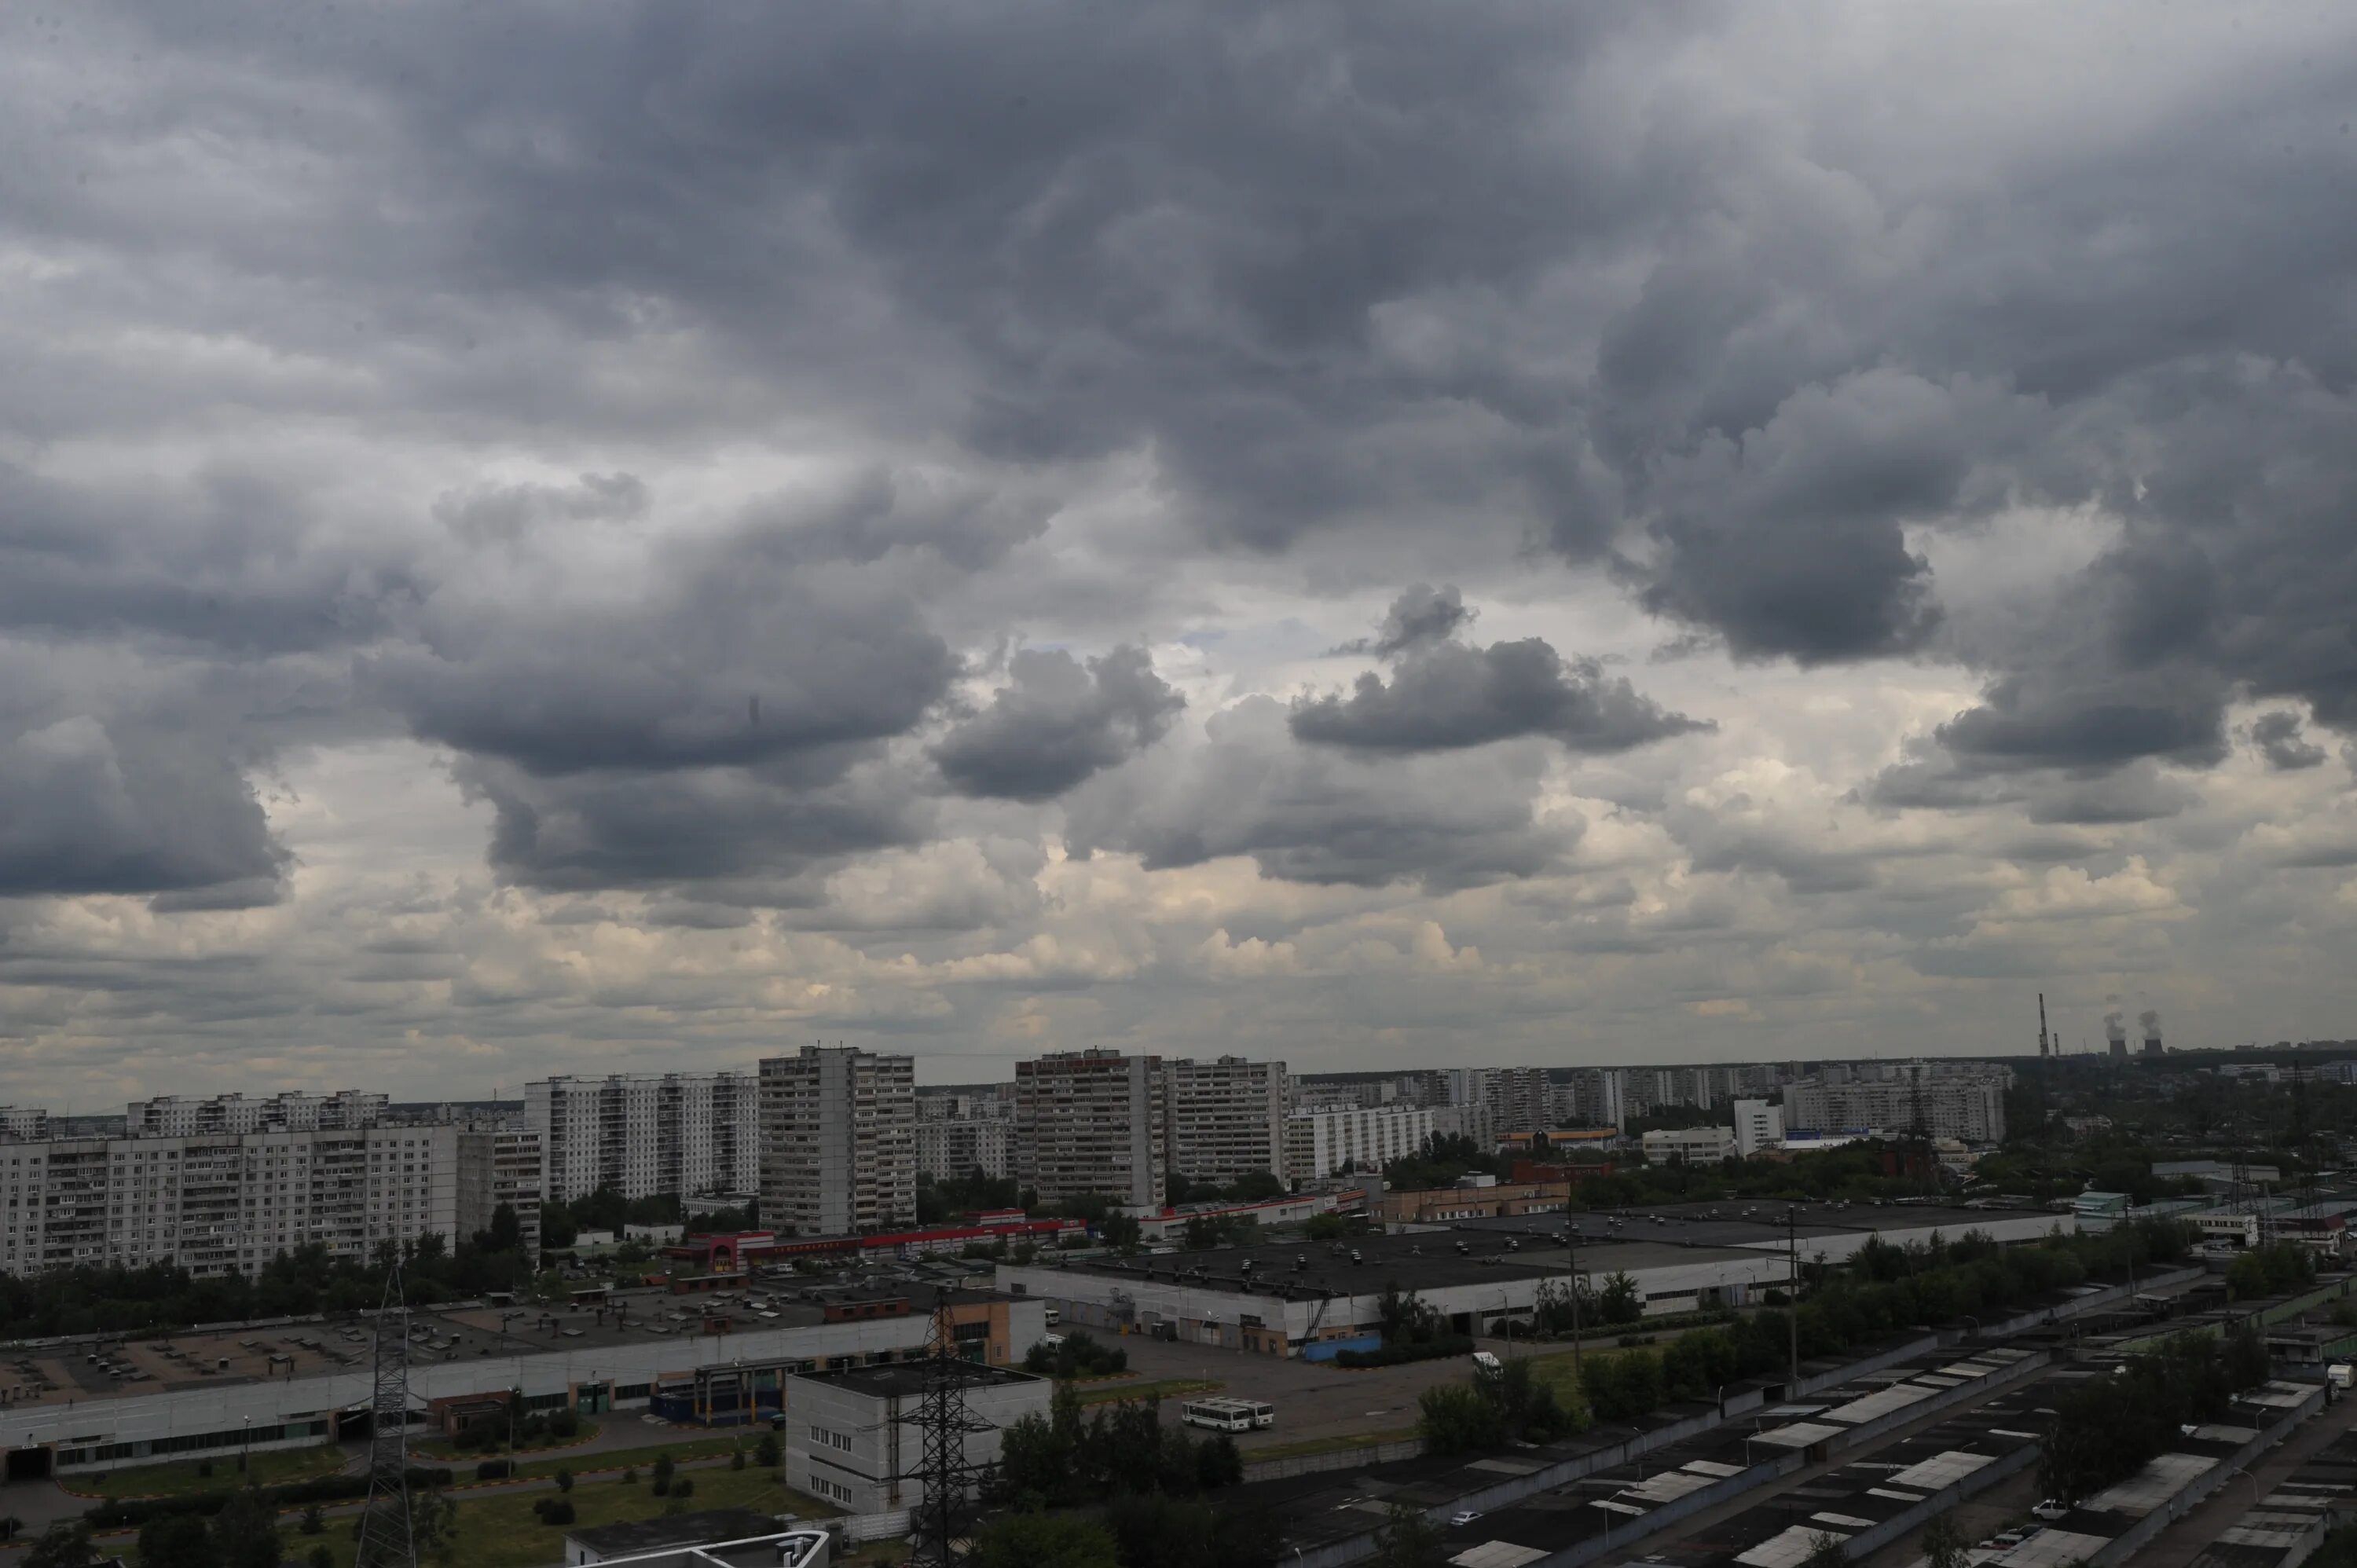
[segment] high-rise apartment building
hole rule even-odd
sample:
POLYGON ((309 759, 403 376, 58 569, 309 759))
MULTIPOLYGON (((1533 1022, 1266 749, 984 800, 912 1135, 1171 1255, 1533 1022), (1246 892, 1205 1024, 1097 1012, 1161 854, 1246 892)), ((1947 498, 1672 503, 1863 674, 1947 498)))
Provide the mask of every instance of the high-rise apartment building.
POLYGON ((2001 1142, 2006 1135, 2005 1092, 2011 1081, 2010 1069, 1977 1062, 1827 1064, 1820 1076, 1790 1083, 1784 1090, 1784 1122, 1787 1132, 1873 1130, 1903 1133, 1913 1129, 1919 1102, 1928 1134, 1975 1143, 2001 1142))
POLYGON ((1014 1125, 1011 1116, 967 1116, 920 1120, 914 1126, 917 1172, 938 1180, 960 1180, 976 1172, 994 1179, 1004 1179, 1011 1174, 1014 1125))
POLYGON ((48 1114, 45 1109, 31 1107, 0 1106, 0 1140, 27 1140, 43 1139, 48 1136, 48 1114))
POLYGON ((1434 1134, 1436 1112, 1427 1108, 1397 1104, 1375 1108, 1325 1107, 1296 1111, 1286 1119, 1286 1179, 1297 1182, 1334 1175, 1348 1167, 1359 1171, 1377 1170, 1389 1162, 1416 1154, 1434 1134))
POLYGON ((457 1128, 382 1126, 346 1130, 56 1139, 7 1144, 0 1155, 0 1272, 27 1274, 65 1267, 171 1265, 202 1277, 253 1272, 279 1254, 316 1241, 338 1258, 364 1260, 379 1241, 435 1234, 452 1246, 457 1238, 457 1128))
POLYGON ((759 1179, 758 1080, 753 1074, 724 1071, 581 1078, 564 1076, 526 1084, 525 1125, 543 1135, 544 1156, 544 1197, 549 1201, 570 1201, 607 1186, 627 1197, 753 1191, 759 1179))
POLYGON ((375 1124, 385 1118, 390 1101, 384 1093, 346 1090, 325 1095, 288 1091, 257 1100, 235 1092, 197 1101, 174 1095, 131 1101, 126 1108, 125 1133, 134 1136, 179 1136, 234 1134, 265 1131, 355 1130, 375 1124))
POLYGON ((462 1240, 490 1229, 496 1210, 504 1205, 514 1212, 527 1255, 537 1260, 540 1243, 544 1153, 540 1133, 525 1128, 482 1124, 459 1127, 456 1139, 456 1228, 462 1240))
POLYGON ((1086 1050, 1055 1054, 1017 1063, 1016 1179, 1045 1202, 1100 1194, 1125 1206, 1159 1208, 1165 1200, 1168 1160, 1167 1088, 1160 1058, 1086 1050))
POLYGON ((1732 1102, 1732 1129, 1738 1156, 1748 1158, 1764 1149, 1781 1145, 1784 1136, 1783 1110, 1762 1100, 1738 1099, 1732 1102))
POLYGON ((838 1235, 913 1222, 918 1165, 912 1058, 843 1047, 806 1047, 794 1056, 766 1058, 759 1063, 760 1144, 759 1182, 761 1220, 766 1227, 799 1234, 838 1235))
POLYGON ((1252 1172, 1263 1172, 1283 1178, 1286 1168, 1285 1127, 1289 1102, 1287 1072, 1284 1062, 1261 1062, 1231 1056, 1211 1060, 1174 1059, 1164 1062, 1168 1170, 1198 1181, 1227 1183, 1252 1172))

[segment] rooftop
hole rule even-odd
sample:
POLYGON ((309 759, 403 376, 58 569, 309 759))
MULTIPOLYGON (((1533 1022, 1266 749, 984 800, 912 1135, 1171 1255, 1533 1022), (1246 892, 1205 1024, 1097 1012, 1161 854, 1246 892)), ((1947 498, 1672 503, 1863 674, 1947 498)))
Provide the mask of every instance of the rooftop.
MULTIPOLYGON (((794 1374, 794 1381, 830 1385, 875 1398, 905 1399, 923 1396, 938 1372, 931 1362, 903 1362, 794 1374)), ((1016 1369, 959 1360, 951 1362, 966 1389, 1049 1383, 1049 1380, 1016 1369)))

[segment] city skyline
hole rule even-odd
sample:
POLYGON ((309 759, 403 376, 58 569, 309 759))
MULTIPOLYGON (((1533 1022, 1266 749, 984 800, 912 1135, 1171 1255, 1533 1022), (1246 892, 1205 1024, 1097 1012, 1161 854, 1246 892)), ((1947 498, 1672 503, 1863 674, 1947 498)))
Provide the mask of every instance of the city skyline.
POLYGON ((983 6, 916 28, 875 9, 713 16, 630 4, 500 17, 440 1, 286 22, 270 6, 112 1, 0 16, 0 128, 22 149, 0 209, 0 1101, 69 1110, 242 1085, 469 1099, 552 1075, 729 1069, 816 1038, 916 1058, 918 1083, 974 1081, 1059 1048, 1277 1059, 1316 1070, 2015 1055, 2050 1025, 2073 1047, 2153 1009, 2176 1046, 2357 1035, 2356 791, 2357 402, 2346 196, 2357 187, 2357 16, 2283 5, 2150 18, 2142 5, 1064 12, 983 6))

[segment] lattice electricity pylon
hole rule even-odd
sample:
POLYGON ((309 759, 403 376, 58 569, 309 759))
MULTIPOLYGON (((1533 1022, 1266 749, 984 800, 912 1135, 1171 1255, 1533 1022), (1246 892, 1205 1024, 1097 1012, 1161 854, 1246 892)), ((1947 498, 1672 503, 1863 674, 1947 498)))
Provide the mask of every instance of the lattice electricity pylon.
POLYGON ((899 1419, 920 1429, 923 1452, 913 1477, 923 1482, 924 1497, 912 1520, 913 1564, 918 1568, 951 1568, 958 1560, 958 1547, 970 1529, 976 1499, 994 1466, 968 1459, 969 1438, 996 1429, 994 1423, 973 1415, 965 1403, 965 1390, 974 1374, 959 1352, 945 1291, 935 1307, 921 1396, 916 1411, 899 1419))
POLYGON ((407 1371, 409 1320, 397 1253, 387 1279, 377 1322, 368 1494, 360 1524, 356 1568, 416 1568, 413 1515, 408 1487, 405 1431, 409 1411, 407 1371))

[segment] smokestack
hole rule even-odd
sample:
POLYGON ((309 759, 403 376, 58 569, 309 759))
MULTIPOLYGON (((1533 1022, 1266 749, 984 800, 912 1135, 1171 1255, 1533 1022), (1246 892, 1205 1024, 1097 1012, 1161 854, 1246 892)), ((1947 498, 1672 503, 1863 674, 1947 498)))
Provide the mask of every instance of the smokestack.
POLYGON ((2115 1009, 2105 1014, 2104 1022, 2110 1055, 2115 1058, 2126 1056, 2126 1028, 2123 1013, 2115 1009))
POLYGON ((2143 1036, 2143 1052, 2146 1056, 2158 1057, 2164 1054, 2158 1012, 2147 1008, 2139 1015, 2143 1036))

